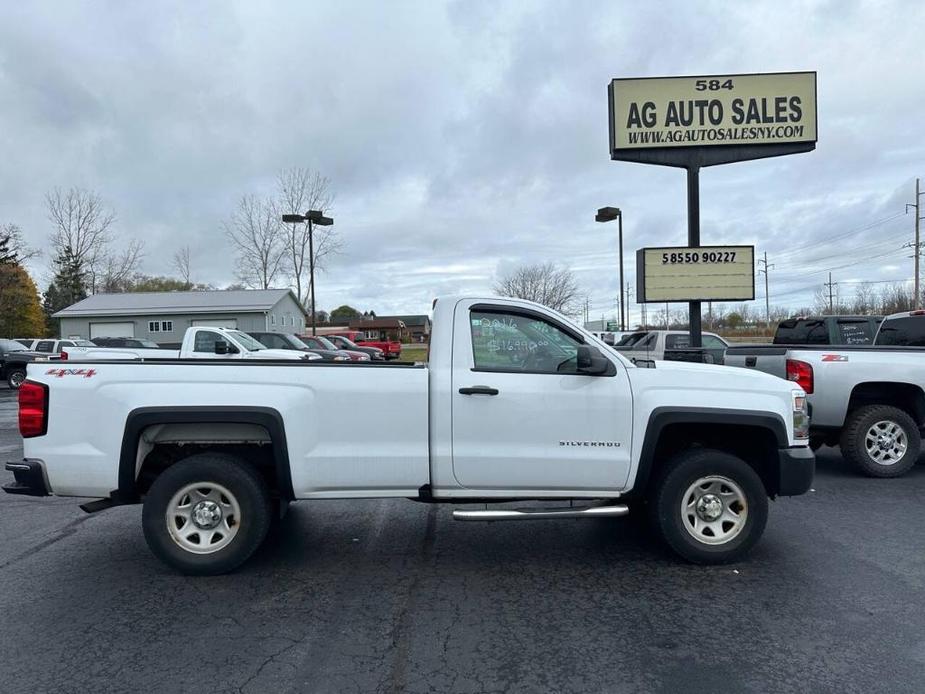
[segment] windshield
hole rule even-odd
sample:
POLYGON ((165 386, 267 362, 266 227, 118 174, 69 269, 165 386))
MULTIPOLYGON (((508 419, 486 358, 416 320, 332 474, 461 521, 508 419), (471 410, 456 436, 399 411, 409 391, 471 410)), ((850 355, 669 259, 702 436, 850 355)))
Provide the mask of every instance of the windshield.
POLYGON ((6 339, 0 339, 0 350, 5 352, 22 351, 27 351, 26 347, 18 342, 12 340, 6 339))
POLYGON ((649 333, 643 332, 635 332, 623 336, 614 346, 617 347, 627 347, 633 345, 649 333))
POLYGON ((337 336, 330 339, 333 341, 340 347, 344 349, 354 349, 358 347, 354 342, 347 338, 342 336, 337 336))
POLYGON ((150 340, 140 339, 142 340, 138 340, 139 345, 138 346, 142 348, 159 349, 160 347, 158 344, 150 340))
POLYGON ((241 344, 244 348, 250 351, 258 351, 266 349, 266 347, 250 336, 240 331, 229 331, 228 334, 241 344))
POLYGON ((98 346, 93 342, 88 340, 80 339, 74 339, 73 341, 75 346, 82 347, 91 347, 98 346))
POLYGON ((340 348, 330 341, 330 340, 323 336, 314 336, 320 343, 324 349, 334 350, 338 350, 340 348))
POLYGON ((314 349, 328 349, 318 338, 317 336, 306 336, 300 338, 302 342, 306 344, 309 348, 314 349))

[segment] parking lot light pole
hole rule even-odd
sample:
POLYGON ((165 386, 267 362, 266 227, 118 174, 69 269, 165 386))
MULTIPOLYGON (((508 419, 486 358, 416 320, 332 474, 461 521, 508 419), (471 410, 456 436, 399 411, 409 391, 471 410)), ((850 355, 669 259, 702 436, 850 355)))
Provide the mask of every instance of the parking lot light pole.
POLYGON ((312 336, 316 335, 316 317, 315 302, 314 269, 315 262, 313 246, 313 225, 327 226, 331 226, 334 222, 333 218, 324 216, 322 211, 318 210, 310 210, 305 214, 285 214, 281 216, 284 223, 293 223, 295 224, 307 222, 309 231, 310 278, 311 314, 312 336))
POLYGON ((618 219, 619 249, 619 277, 620 299, 620 331, 626 331, 624 291, 624 271, 623 248, 622 213, 620 208, 609 207, 599 208, 595 217, 595 221, 603 223, 618 219))

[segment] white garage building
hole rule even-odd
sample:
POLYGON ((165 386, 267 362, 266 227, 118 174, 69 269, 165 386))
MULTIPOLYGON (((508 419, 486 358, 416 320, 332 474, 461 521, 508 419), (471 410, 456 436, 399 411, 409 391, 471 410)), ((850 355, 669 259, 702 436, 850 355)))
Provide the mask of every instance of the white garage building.
POLYGON ((293 293, 287 289, 263 290, 191 291, 141 293, 95 294, 52 315, 58 320, 60 336, 92 339, 96 337, 132 337, 148 339, 158 343, 172 344, 181 342, 186 329, 192 326, 214 326, 236 328, 245 331, 264 331, 294 333, 304 332, 306 313, 293 293))

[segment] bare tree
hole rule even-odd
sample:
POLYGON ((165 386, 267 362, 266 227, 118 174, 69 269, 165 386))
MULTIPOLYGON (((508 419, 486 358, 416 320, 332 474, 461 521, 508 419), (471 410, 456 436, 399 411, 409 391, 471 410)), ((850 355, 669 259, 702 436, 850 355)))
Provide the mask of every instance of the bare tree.
POLYGON ((131 290, 133 277, 137 274, 143 254, 144 245, 142 241, 132 239, 126 249, 118 253, 109 251, 106 254, 100 268, 100 275, 94 281, 102 292, 125 292, 131 290))
POLYGON ((24 240, 21 228, 17 224, 7 223, 0 226, 0 264, 20 264, 30 259, 40 255, 40 251, 29 247, 24 240))
POLYGON ((275 205, 271 202, 259 199, 252 195, 245 195, 240 199, 237 208, 224 224, 225 233, 234 248, 237 258, 236 276, 246 287, 264 289, 270 288, 280 273, 285 250, 282 225, 275 205))
POLYGON ((94 192, 72 187, 66 191, 56 188, 45 196, 48 217, 54 226, 51 236, 51 245, 59 255, 66 250, 70 253, 81 276, 88 278, 91 291, 95 291, 96 278, 102 275, 104 267, 108 262, 108 252, 112 239, 111 228, 115 220, 115 213, 106 206, 101 197, 94 192))
POLYGON ((179 275, 188 289, 192 287, 191 276, 190 251, 189 246, 184 246, 175 253, 172 259, 172 265, 179 275))
POLYGON ((536 302, 563 313, 570 313, 576 310, 581 298, 575 278, 568 268, 558 266, 551 262, 541 264, 523 265, 500 279, 495 286, 495 292, 501 296, 520 298, 536 302))
MULTIPOLYGON (((303 305, 309 305, 308 274, 313 261, 315 270, 324 267, 325 259, 341 251, 342 243, 333 226, 321 227, 314 225, 312 235, 314 259, 309 257, 309 229, 307 223, 286 225, 283 235, 287 267, 286 271, 295 287, 296 293, 303 305)), ((302 167, 296 167, 280 171, 277 178, 277 220, 282 214, 293 213, 303 214, 309 210, 330 211, 334 200, 329 180, 318 172, 302 167)))

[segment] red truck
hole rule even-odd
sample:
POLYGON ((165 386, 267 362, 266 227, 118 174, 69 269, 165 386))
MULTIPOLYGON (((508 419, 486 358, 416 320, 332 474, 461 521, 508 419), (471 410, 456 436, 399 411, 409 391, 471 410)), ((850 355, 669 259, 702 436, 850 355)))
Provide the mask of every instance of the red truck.
POLYGON ((367 347, 375 347, 381 349, 386 360, 399 359, 401 354, 401 343, 397 341, 385 341, 368 339, 364 331, 345 330, 331 334, 343 336, 360 346, 367 347))

